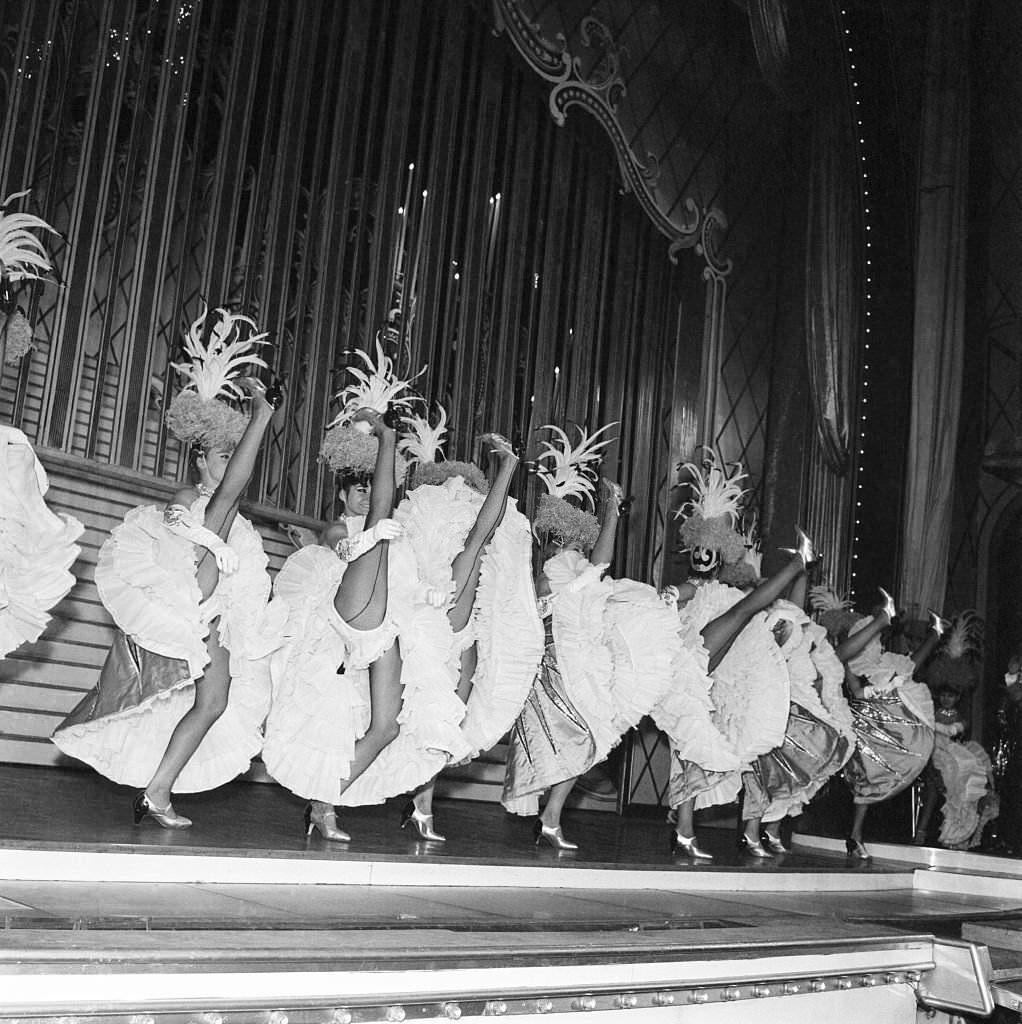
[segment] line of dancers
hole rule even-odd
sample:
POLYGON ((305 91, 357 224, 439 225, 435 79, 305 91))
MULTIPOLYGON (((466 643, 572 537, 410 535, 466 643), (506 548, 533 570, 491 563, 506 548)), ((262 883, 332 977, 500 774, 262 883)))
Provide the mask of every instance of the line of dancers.
MULTIPOLYGON (((531 524, 509 496, 520 457, 496 432, 479 438, 480 466, 442 459, 447 413, 430 411, 379 346, 352 368, 320 455, 336 476, 344 514, 288 559, 272 582, 259 534, 238 510, 281 395, 257 380, 263 337, 248 318, 217 308, 191 324, 178 370, 185 382, 169 409, 168 428, 189 448, 192 479, 167 506, 132 509, 101 548, 94 575, 99 594, 118 631, 96 685, 53 733, 59 749, 136 790, 133 818, 180 830, 193 823, 173 807, 172 794, 209 790, 245 772, 258 754, 273 778, 306 801, 305 829, 328 841, 346 843, 342 809, 408 795, 401 823, 426 841, 444 842, 433 814, 434 782, 445 767, 465 763, 509 736, 503 804, 511 813, 533 816, 535 840, 566 852, 578 847, 563 834, 562 812, 576 779, 607 756, 628 730, 649 714, 670 739, 671 848, 688 859, 712 860, 695 836, 694 811, 744 797, 742 845, 756 859, 785 852, 780 830, 834 774, 843 773, 856 802, 847 844, 849 856, 867 858, 861 835, 867 808, 909 786, 930 761, 936 734, 951 743, 962 733, 940 728, 928 687, 914 678, 931 655, 950 659, 940 616, 913 658, 882 649, 881 636, 896 614, 890 595, 872 617, 859 617, 821 587, 807 593, 814 546, 801 530, 781 569, 764 580, 754 533, 741 534, 742 470, 715 457, 684 467, 692 486, 680 533, 692 566, 691 579, 662 593, 644 582, 608 576, 623 502, 620 486, 597 476, 612 425, 572 438, 553 425, 534 466, 544 490, 531 524)), ((23 434, 0 427, 0 453, 10 486, 0 505, 0 656, 39 636, 50 608, 70 589, 80 525, 45 508, 46 477, 23 434)))

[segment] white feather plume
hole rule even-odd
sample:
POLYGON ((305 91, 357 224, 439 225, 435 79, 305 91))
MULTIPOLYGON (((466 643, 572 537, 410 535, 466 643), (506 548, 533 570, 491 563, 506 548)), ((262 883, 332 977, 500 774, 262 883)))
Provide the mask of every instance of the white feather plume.
POLYGON ((433 463, 437 461, 437 455, 441 454, 447 432, 448 416, 443 406, 437 403, 439 417, 435 426, 430 424, 428 417, 418 416, 408 416, 403 418, 405 423, 409 426, 411 433, 402 437, 398 443, 399 452, 418 464, 433 463))
POLYGON ((680 468, 691 475, 691 486, 695 496, 681 508, 676 515, 680 518, 699 513, 705 521, 725 516, 733 527, 738 521, 742 498, 745 492, 739 483, 747 477, 740 462, 727 463, 719 453, 709 448, 703 448, 707 453, 701 463, 685 462, 680 468))
POLYGON ((0 277, 14 282, 24 280, 36 280, 52 270, 52 263, 42 243, 32 232, 37 231, 47 231, 53 234, 59 234, 54 228, 39 217, 24 213, 5 213, 9 204, 29 194, 29 189, 9 195, 0 206, 0 277))
POLYGON ((979 655, 982 650, 984 634, 984 621, 974 610, 966 610, 956 616, 946 637, 944 652, 948 657, 956 659, 969 655, 979 655))
POLYGON ((809 594, 811 607, 814 611, 821 612, 838 611, 850 609, 851 605, 848 598, 841 598, 829 585, 821 584, 810 588, 809 594))
POLYGON ((597 474, 597 466, 603 455, 602 449, 614 441, 613 436, 596 441, 602 433, 617 425, 616 421, 601 428, 590 435, 586 429, 579 427, 579 443, 573 447, 566 432, 552 424, 542 427, 554 433, 554 438, 543 442, 543 450, 537 457, 537 474, 544 484, 549 494, 563 499, 572 496, 578 497, 595 507, 594 497, 597 474), (542 465, 545 459, 550 461, 548 465, 542 465))
POLYGON ((211 312, 217 316, 217 321, 210 331, 208 344, 203 343, 204 328, 209 311, 204 308, 202 314, 190 326, 184 338, 184 351, 188 361, 171 364, 187 382, 182 390, 193 390, 204 402, 221 396, 239 399, 243 397, 243 391, 233 382, 241 376, 241 368, 251 366, 266 367, 267 363, 254 352, 255 346, 266 344, 266 332, 250 334, 243 339, 240 328, 246 324, 253 332, 257 331, 256 323, 248 317, 218 307, 211 312))
POLYGON ((384 353, 381 341, 376 339, 376 363, 364 350, 355 350, 354 355, 364 363, 365 369, 351 365, 345 369, 355 380, 347 385, 335 396, 342 405, 341 411, 327 427, 347 424, 359 410, 369 408, 382 415, 390 405, 408 411, 419 396, 407 394, 413 381, 425 371, 425 367, 407 381, 397 377, 393 360, 384 353))

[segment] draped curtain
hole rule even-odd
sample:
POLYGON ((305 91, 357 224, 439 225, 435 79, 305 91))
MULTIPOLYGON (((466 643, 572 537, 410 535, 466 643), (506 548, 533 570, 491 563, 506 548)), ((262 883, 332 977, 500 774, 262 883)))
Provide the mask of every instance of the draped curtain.
POLYGON ((958 431, 964 342, 964 322, 969 105, 967 0, 933 0, 926 50, 925 89, 922 106, 917 213, 913 370, 906 512, 904 522, 902 601, 918 611, 943 606, 946 585, 952 513, 953 464, 958 431))
POLYGON ((822 456, 833 473, 843 474, 849 466, 849 431, 852 367, 859 340, 860 280, 857 246, 859 210, 852 175, 856 162, 844 103, 836 92, 814 106, 812 126, 806 258, 805 325, 810 386, 815 423, 822 456))

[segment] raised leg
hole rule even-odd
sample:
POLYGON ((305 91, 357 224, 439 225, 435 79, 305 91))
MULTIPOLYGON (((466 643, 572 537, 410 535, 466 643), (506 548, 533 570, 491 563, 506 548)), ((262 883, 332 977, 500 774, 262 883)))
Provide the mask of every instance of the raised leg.
POLYGON ((705 626, 702 631, 702 636, 709 655, 709 668, 712 672, 724 657, 738 635, 756 613, 765 609, 784 593, 787 588, 805 568, 804 556, 796 554, 784 567, 749 593, 728 610, 705 626))
POLYGON ((454 602, 447 612, 453 631, 458 632, 467 625, 473 608, 483 555, 486 547, 504 516, 510 485, 518 464, 518 459, 506 441, 494 435, 487 435, 486 439, 499 446, 494 450, 498 461, 497 474, 464 544, 452 565, 452 574, 454 581, 454 602))
MULTIPOLYGON (((387 582, 389 541, 380 541, 371 549, 348 565, 334 598, 335 609, 344 621, 355 628, 362 630, 374 629, 382 624, 386 616, 388 591, 387 582)), ((396 486, 394 471, 396 447, 396 433, 385 425, 381 416, 374 422, 374 430, 379 442, 370 497, 370 508, 364 528, 369 529, 382 519, 390 517, 393 511, 396 486)))

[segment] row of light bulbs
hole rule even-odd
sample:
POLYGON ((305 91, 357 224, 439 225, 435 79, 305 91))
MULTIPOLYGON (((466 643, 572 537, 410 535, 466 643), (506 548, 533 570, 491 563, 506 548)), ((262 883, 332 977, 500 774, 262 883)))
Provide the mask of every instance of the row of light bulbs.
POLYGON ((871 224, 871 195, 869 171, 867 164, 856 58, 849 28, 846 20, 847 10, 840 9, 842 40, 847 50, 851 76, 853 107, 856 125, 857 151, 864 222, 865 244, 864 255, 865 285, 863 309, 865 320, 864 357, 862 363, 862 390, 858 410, 858 460, 855 479, 855 512, 852 547, 852 561, 850 599, 855 604, 857 584, 857 568, 863 485, 861 481, 868 412, 871 335, 872 263, 871 224))

